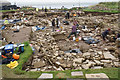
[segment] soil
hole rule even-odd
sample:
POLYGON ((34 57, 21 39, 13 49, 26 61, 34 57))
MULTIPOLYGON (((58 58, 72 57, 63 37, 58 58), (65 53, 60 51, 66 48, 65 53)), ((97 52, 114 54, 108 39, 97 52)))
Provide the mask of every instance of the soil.
POLYGON ((21 28, 19 32, 14 32, 11 30, 4 30, 2 34, 5 38, 6 38, 7 42, 22 43, 22 42, 29 41, 30 36, 31 32, 31 27, 27 27, 25 28, 21 28))

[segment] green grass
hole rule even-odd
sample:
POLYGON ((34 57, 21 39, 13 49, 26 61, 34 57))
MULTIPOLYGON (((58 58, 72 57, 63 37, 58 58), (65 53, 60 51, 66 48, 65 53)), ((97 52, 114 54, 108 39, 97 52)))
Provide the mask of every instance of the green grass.
POLYGON ((16 10, 0 10, 0 12, 7 12, 14 11, 18 11, 16 10))
MULTIPOLYGON (((22 53, 21 52, 20 57, 18 61, 19 65, 14 69, 13 70, 14 73, 17 74, 24 74, 26 72, 22 70, 22 66, 23 66, 26 61, 27 63, 27 61, 32 54, 32 50, 30 46, 29 47, 29 42, 24 42, 25 46, 24 49, 25 49, 24 53, 22 53)), ((16 53, 18 49, 18 47, 15 52, 13 53, 16 53)))
POLYGON ((0 47, 2 44, 2 40, 0 40, 0 47))
POLYGON ((102 2, 100 3, 99 4, 99 5, 112 9, 118 9, 119 6, 117 5, 120 3, 116 2, 102 2))
POLYGON ((55 71, 45 72, 45 71, 43 72, 39 71, 33 72, 29 71, 31 72, 25 72, 25 73, 20 75, 14 74, 14 70, 12 70, 8 68, 4 65, 3 66, 3 72, 4 70, 3 75, 7 77, 5 78, 14 78, 12 77, 17 78, 38 78, 41 74, 42 73, 52 73, 55 79, 60 78, 85 78, 85 74, 98 73, 104 73, 108 76, 109 76, 110 79, 112 79, 112 78, 116 80, 118 79, 118 68, 107 68, 94 70, 92 69, 84 70, 86 69, 80 70, 71 70, 59 71, 55 71), (72 71, 83 71, 84 75, 83 77, 72 77, 71 74, 72 71), (9 74, 8 72, 9 70, 9 74), (12 75, 9 75, 10 74, 12 75))
POLYGON ((34 8, 27 8, 29 9, 25 8, 22 8, 22 10, 34 10, 34 8))
POLYGON ((29 42, 25 42, 24 44, 25 44, 24 50, 25 48, 24 54, 23 52, 20 56, 20 59, 18 61, 19 64, 15 70, 15 73, 18 74, 24 74, 25 72, 26 71, 22 71, 22 67, 25 62, 27 62, 27 61, 32 54, 32 50, 30 46, 29 47, 29 42))
POLYGON ((102 12, 115 13, 120 13, 119 9, 118 11, 119 6, 117 5, 120 3, 116 2, 102 2, 96 5, 91 6, 87 8, 83 9, 83 11, 96 12, 102 12), (97 9, 98 8, 94 9, 90 9, 93 7, 97 7, 96 6, 102 7, 110 9, 111 10, 100 10, 99 8, 97 9))
POLYGON ((94 12, 101 12, 114 13, 120 13, 120 11, 114 10, 109 11, 107 10, 97 10, 87 9, 83 9, 83 11, 94 12))
POLYGON ((34 8, 28 8, 30 9, 24 8, 23 8, 19 10, 0 10, 0 12, 7 12, 14 11, 18 11, 29 10, 34 10, 34 8))

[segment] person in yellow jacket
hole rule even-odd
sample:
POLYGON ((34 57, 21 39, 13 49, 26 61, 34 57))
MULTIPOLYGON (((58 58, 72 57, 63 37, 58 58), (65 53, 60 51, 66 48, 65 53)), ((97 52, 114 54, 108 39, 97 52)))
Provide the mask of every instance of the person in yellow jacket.
POLYGON ((4 24, 9 24, 9 22, 10 21, 6 20, 5 19, 4 24))

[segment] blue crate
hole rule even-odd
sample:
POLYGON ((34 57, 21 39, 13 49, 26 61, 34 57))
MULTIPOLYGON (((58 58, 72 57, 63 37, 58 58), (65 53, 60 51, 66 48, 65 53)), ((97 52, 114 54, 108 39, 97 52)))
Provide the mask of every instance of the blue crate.
POLYGON ((5 45, 5 53, 9 53, 12 52, 13 54, 14 48, 13 44, 7 44, 9 45, 5 45))

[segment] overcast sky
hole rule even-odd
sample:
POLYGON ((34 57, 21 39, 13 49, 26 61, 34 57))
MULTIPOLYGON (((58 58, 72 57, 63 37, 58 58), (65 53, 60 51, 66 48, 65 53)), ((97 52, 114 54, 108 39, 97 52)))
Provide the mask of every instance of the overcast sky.
MULTIPOLYGON (((51 2, 55 3, 68 2, 82 2, 80 3, 89 2, 103 2, 116 1, 120 1, 118 0, 6 0, 8 1, 12 3, 17 2, 15 3, 21 2, 25 2, 23 3, 28 2, 36 2, 34 3, 38 2, 43 3, 47 2, 47 3, 51 2)), ((0 1, 1 1, 2 0, 0 0, 0 1)), ((5 0, 4 0, 4 1, 5 1, 5 0)))

